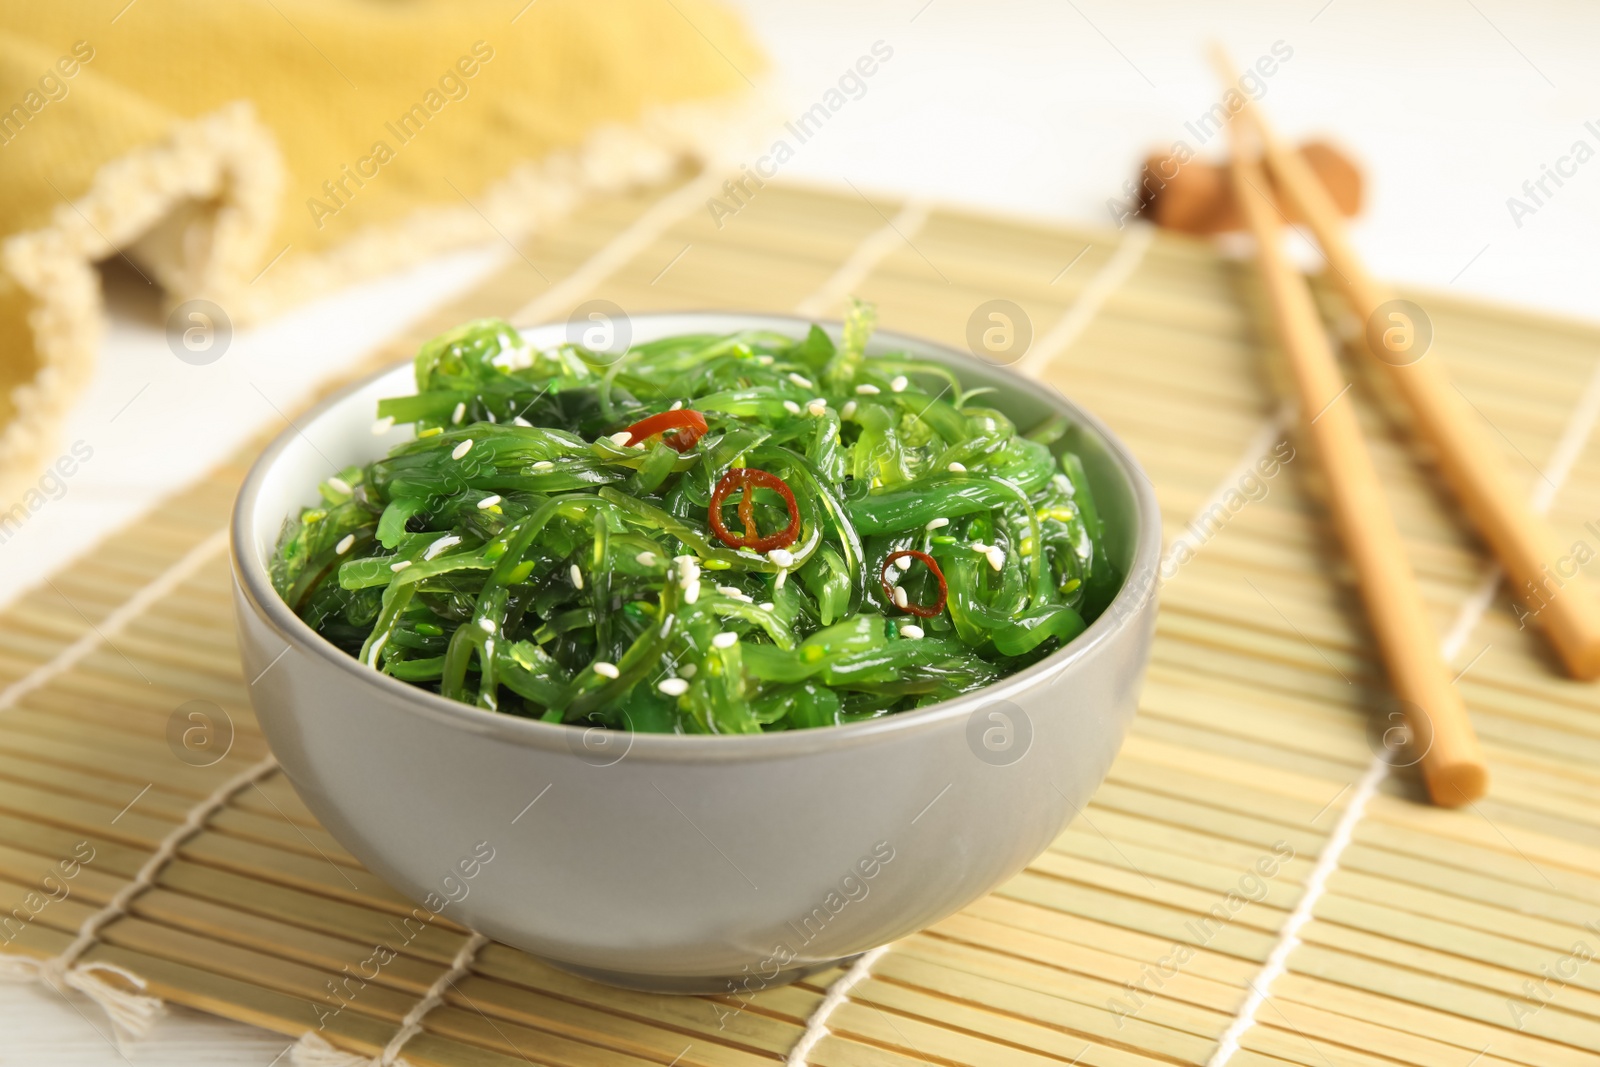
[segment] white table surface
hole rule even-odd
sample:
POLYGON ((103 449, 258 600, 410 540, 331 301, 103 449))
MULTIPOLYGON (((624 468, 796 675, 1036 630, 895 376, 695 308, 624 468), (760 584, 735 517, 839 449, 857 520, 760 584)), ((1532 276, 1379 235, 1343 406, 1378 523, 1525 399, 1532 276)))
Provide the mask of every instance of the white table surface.
MULTIPOLYGON (((1581 140, 1600 154, 1600 69, 1593 61, 1600 8, 1577 4, 1515 5, 1506 0, 1457 0, 1405 5, 1347 0, 1222 4, 903 0, 871 7, 835 0, 801 4, 748 0, 743 4, 775 63, 774 81, 799 114, 878 40, 895 50, 859 100, 852 100, 785 167, 782 176, 1089 223, 1109 221, 1105 203, 1151 147, 1168 147, 1219 95, 1202 47, 1220 38, 1243 66, 1282 40, 1294 53, 1269 81, 1262 104, 1291 137, 1331 133, 1363 162, 1370 181, 1369 209, 1353 233, 1374 272, 1403 281, 1586 319, 1600 320, 1594 250, 1600 246, 1600 157, 1587 161, 1518 226, 1506 203, 1581 140)), ((95 448, 62 497, 40 510, 0 552, 0 605, 206 469, 313 391, 316 382, 494 269, 509 254, 487 233, 484 246, 334 295, 237 336, 224 359, 203 368, 180 363, 168 349, 156 303, 126 271, 109 279, 111 322, 97 373, 66 434, 95 448)), ((269 1066, 287 1047, 283 1037, 175 1008, 146 1041, 119 1053, 94 1007, 44 989, 0 986, 0 1063, 91 1067, 133 1064, 269 1066)))

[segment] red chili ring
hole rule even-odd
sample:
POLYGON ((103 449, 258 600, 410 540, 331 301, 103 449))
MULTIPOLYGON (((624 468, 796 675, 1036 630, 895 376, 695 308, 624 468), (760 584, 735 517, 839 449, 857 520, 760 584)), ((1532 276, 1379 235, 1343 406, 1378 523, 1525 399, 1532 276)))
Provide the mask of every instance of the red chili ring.
POLYGON ((717 537, 726 545, 736 548, 749 548, 760 553, 786 547, 799 539, 801 527, 799 509, 792 490, 782 478, 760 469, 750 468, 732 468, 723 475, 712 492, 709 505, 709 522, 717 537), (759 535, 754 519, 752 491, 757 486, 772 489, 783 498, 790 517, 787 526, 781 530, 766 536, 759 535), (722 518, 722 508, 731 492, 742 487, 742 497, 738 506, 738 512, 745 528, 744 537, 739 537, 728 530, 722 518))
POLYGON ((628 427, 627 431, 630 435, 627 445, 632 446, 660 434, 664 443, 681 453, 690 450, 708 430, 708 424, 704 416, 697 411, 688 408, 661 412, 647 417, 628 427))
POLYGON ((904 557, 914 558, 924 563, 938 582, 939 592, 937 599, 931 607, 908 603, 901 610, 920 617, 929 618, 936 616, 945 608, 948 595, 947 583, 938 564, 929 554, 916 550, 904 550, 891 553, 885 557, 880 573, 880 578, 886 597, 890 603, 897 607, 893 595, 894 586, 888 581, 887 574, 889 569, 897 559, 904 557))

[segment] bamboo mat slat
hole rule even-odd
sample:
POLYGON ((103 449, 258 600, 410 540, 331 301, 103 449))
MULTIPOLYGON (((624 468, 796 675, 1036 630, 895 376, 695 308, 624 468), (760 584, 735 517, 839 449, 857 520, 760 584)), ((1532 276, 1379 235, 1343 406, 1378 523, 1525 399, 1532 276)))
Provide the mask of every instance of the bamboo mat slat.
MULTIPOLYGON (((1031 867, 984 900, 889 949, 834 1011, 808 1062, 833 1067, 1213 1064, 1325 1067, 1567 1067, 1600 1062, 1600 962, 1600 878, 1600 694, 1561 676, 1537 634, 1522 627, 1490 564, 1378 381, 1351 363, 1352 393, 1433 616, 1491 763, 1494 787, 1483 802, 1454 812, 1428 807, 1409 769, 1375 775, 1371 724, 1383 701, 1383 675, 1320 504, 1320 482, 1294 434, 1252 270, 1200 242, 1159 234, 1098 308, 1096 279, 1128 255, 1125 235, 792 186, 769 185, 721 227, 688 197, 678 218, 662 215, 662 189, 597 202, 525 245, 513 266, 385 347, 377 362, 407 358, 421 339, 468 316, 513 314, 579 271, 594 284, 545 317, 597 296, 634 311, 732 307, 781 313, 849 290, 878 304, 883 326, 963 345, 968 315, 992 297, 1019 303, 1039 339, 1087 314, 1041 376, 1105 418, 1146 465, 1156 489, 1173 555, 1146 690, 1126 746, 1090 806, 1031 867), (1292 449, 1272 476, 1243 477, 1263 455, 1292 449)), ((236 660, 225 561, 216 537, 258 442, 0 612, 0 950, 42 958, 59 952, 206 796, 266 752, 236 660), (231 749, 209 768, 180 762, 166 741, 175 708, 206 700, 232 724, 231 749), (47 874, 88 851, 66 897, 39 906, 47 874)), ((346 1050, 374 1056, 462 948, 468 933, 442 917, 405 938, 393 962, 334 1015, 333 983, 395 933, 412 906, 360 868, 275 773, 230 799, 84 956, 128 968, 162 998, 299 1037, 311 1029, 346 1050)), ((754 1067, 784 1060, 841 970, 747 997, 667 997, 600 987, 493 944, 480 951, 402 1052, 416 1067, 507 1067, 516 1063, 754 1067)), ((1491 426, 1523 491, 1553 493, 1549 515, 1563 542, 1600 548, 1600 458, 1581 401, 1600 373, 1600 328, 1418 292, 1435 323, 1436 355, 1491 426)))

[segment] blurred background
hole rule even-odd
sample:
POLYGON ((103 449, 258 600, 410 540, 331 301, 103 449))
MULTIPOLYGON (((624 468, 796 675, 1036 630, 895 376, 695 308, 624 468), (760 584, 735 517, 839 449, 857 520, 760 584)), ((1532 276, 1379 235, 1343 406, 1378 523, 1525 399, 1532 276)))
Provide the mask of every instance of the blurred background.
MULTIPOLYGON (((865 87, 783 165, 782 180, 896 196, 911 194, 996 212, 1112 227, 1111 209, 1147 152, 1197 141, 1188 127, 1219 95, 1204 47, 1220 40, 1241 66, 1267 53, 1282 59, 1261 100, 1281 131, 1295 140, 1320 135, 1343 147, 1366 171, 1367 205, 1352 234, 1374 273, 1401 283, 1593 321, 1600 316, 1594 269, 1600 222, 1600 72, 1592 59, 1600 12, 1594 5, 1468 0, 1400 4, 1342 0, 1214 4, 913 0, 871 4, 732 0, 766 62, 763 70, 710 47, 697 59, 770 95, 778 118, 803 113, 879 41, 893 52, 865 87), (1527 189, 1565 156, 1569 175, 1533 200, 1527 189)), ((200 367, 172 358, 165 303, 136 269, 114 257, 101 271, 108 317, 91 374, 67 411, 61 442, 89 441, 94 450, 62 494, 11 534, 0 551, 0 605, 209 467, 315 393, 321 381, 517 255, 486 218, 481 241, 296 303, 236 332, 223 358, 200 367)), ((283 1038, 179 1010, 145 1042, 120 1054, 67 1002, 49 990, 0 986, 0 1058, 25 1064, 269 1064, 286 1046, 283 1038)), ((109 53, 120 25, 153 15, 163 0, 119 1, 96 46, 109 53)), ((14 3, 5 23, 25 26, 24 5, 14 3)), ((690 19, 670 0, 660 0, 673 18, 690 19)), ((1212 137, 1201 154, 1219 153, 1221 138, 1212 137)))

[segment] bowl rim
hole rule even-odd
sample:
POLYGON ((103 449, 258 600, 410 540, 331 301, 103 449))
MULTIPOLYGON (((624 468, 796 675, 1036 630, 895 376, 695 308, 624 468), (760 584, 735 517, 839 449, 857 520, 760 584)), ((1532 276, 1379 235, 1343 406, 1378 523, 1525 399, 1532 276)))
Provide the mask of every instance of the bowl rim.
MULTIPOLYGON (((932 730, 1052 680, 1140 620, 1155 599, 1161 546, 1161 516, 1151 481, 1125 445, 1102 421, 1052 386, 1049 401, 1073 423, 1097 437, 1131 491, 1135 546, 1122 587, 1106 609, 1082 634, 1036 664, 982 688, 932 705, 862 722, 813 729, 744 735, 690 735, 628 732, 627 759, 663 762, 777 758, 883 741, 932 730)), ((514 716, 453 700, 376 671, 327 641, 291 610, 271 585, 265 561, 253 551, 258 496, 269 474, 301 431, 370 385, 407 364, 396 361, 343 386, 311 407, 265 446, 242 483, 231 515, 229 555, 237 592, 287 645, 326 661, 362 685, 374 686, 406 711, 461 729, 534 749, 573 751, 575 732, 602 729, 514 716)), ((675 321, 727 320, 727 330, 774 328, 784 333, 818 324, 837 336, 841 320, 714 310, 643 313, 630 317, 632 322, 666 326, 675 321)), ((915 354, 932 350, 960 360, 972 359, 954 347, 898 331, 879 330, 873 333, 872 348, 902 348, 915 354)), ((1037 390, 1043 383, 994 364, 981 363, 987 373, 997 374, 1019 390, 1037 390)), ((524 334, 562 324, 517 325, 524 334)))

